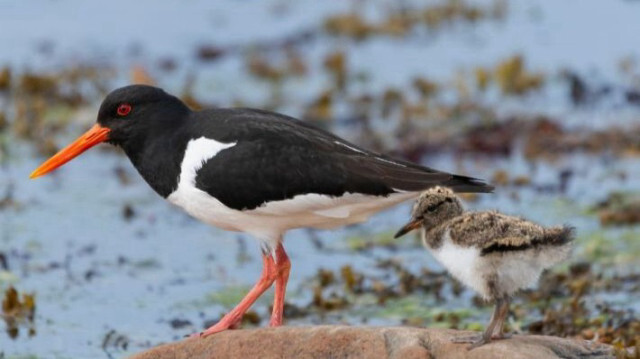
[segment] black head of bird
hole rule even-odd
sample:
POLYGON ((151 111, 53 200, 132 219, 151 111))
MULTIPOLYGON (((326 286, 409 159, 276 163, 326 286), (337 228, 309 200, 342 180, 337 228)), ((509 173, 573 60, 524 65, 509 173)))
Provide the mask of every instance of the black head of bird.
POLYGON ((102 103, 99 110, 96 124, 89 130, 33 171, 30 177, 35 178, 46 174, 63 165, 92 147, 100 143, 106 142, 122 147, 127 153, 143 144, 148 137, 158 135, 158 131, 169 133, 183 122, 190 111, 179 99, 158 88, 142 85, 131 85, 116 90, 110 93, 102 103))

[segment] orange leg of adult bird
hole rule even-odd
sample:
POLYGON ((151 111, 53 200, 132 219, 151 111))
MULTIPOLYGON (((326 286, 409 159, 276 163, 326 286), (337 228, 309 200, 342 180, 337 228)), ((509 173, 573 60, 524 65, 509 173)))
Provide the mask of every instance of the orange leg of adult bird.
POLYGON ((276 249, 275 254, 275 268, 276 272, 275 287, 275 293, 273 305, 273 309, 270 321, 270 326, 274 327, 282 325, 282 324, 286 287, 288 280, 291 266, 290 261, 286 253, 282 244, 280 243, 276 249))
POLYGON ((251 306, 273 283, 278 278, 278 274, 276 271, 276 265, 272 256, 269 252, 263 255, 263 269, 260 278, 254 286, 240 302, 240 303, 222 318, 219 322, 200 333, 201 338, 238 326, 241 321, 244 314, 251 306))

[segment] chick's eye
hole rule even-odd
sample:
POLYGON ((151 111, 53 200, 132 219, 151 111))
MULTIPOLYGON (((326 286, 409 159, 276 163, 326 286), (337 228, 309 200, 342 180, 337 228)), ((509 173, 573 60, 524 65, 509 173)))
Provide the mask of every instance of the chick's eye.
POLYGON ((432 205, 428 207, 427 206, 427 211, 430 212, 434 212, 438 206, 439 205, 432 205))
POLYGON ((131 105, 125 103, 118 106, 117 110, 117 114, 120 116, 125 116, 129 114, 132 108, 131 105))

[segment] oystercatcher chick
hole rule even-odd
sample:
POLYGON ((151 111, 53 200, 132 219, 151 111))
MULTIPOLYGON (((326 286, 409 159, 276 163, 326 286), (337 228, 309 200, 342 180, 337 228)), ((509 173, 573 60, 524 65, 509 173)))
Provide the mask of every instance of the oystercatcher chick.
POLYGON ((276 113, 252 109, 213 109, 193 111, 177 98, 158 88, 140 85, 132 85, 115 90, 108 95, 100 106, 96 125, 74 142, 50 158, 31 174, 32 178, 43 175, 62 165, 98 143, 107 142, 122 148, 140 174, 158 194, 200 220, 226 230, 249 233, 262 243, 263 270, 259 280, 238 305, 217 323, 200 334, 206 336, 238 325, 247 309, 275 282, 275 294, 270 326, 281 326, 286 286, 290 270, 290 262, 282 244, 284 232, 293 228, 308 227, 328 229, 364 221, 374 213, 404 201, 417 198, 421 191, 436 185, 445 185, 459 192, 490 192, 492 187, 477 179, 442 172, 365 150, 332 134, 290 117, 276 113))
POLYGON ((424 192, 416 202, 412 210, 412 220, 396 233, 396 238, 401 236, 416 228, 422 227, 422 241, 440 263, 459 281, 478 292, 485 300, 495 302, 495 309, 490 322, 483 334, 453 339, 457 343, 473 343, 470 348, 474 348, 490 342, 493 339, 501 339, 509 337, 503 331, 504 322, 508 315, 510 298, 518 290, 535 285, 542 271, 568 258, 572 247, 573 229, 569 227, 556 227, 546 228, 523 219, 505 215, 495 212, 464 212, 462 205, 451 189, 440 187, 434 187, 424 192))

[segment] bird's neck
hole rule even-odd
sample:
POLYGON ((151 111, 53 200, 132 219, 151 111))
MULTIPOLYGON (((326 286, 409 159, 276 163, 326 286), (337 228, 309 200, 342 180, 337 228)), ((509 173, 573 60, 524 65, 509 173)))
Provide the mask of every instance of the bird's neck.
POLYGON ((182 157, 186 148, 187 140, 181 140, 179 133, 170 134, 166 133, 161 135, 132 138, 121 146, 137 170, 153 190, 165 198, 169 196, 177 187, 180 174, 180 168, 182 157))
POLYGON ((440 225, 438 226, 432 227, 429 229, 423 229, 423 241, 426 246, 431 249, 435 250, 441 247, 444 240, 443 236, 445 235, 445 227, 440 225))

